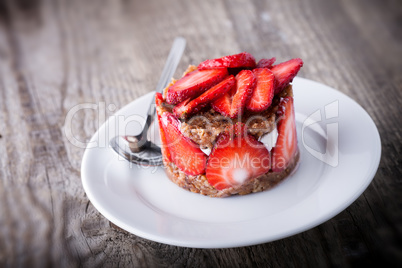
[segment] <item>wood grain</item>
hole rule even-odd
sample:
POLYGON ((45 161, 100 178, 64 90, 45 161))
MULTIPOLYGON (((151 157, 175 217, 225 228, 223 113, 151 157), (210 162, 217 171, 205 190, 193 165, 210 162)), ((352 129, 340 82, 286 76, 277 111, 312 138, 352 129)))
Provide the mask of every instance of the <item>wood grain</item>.
POLYGON ((168 1, 44 0, 0 0, 0 267, 45 267, 108 266, 151 267, 185 266, 196 267, 275 267, 280 266, 341 267, 389 265, 402 265, 401 135, 402 75, 402 3, 396 0, 321 1, 317 0, 264 1, 222 0, 193 1, 177 0, 168 1), (81 184, 80 167, 84 150, 71 143, 65 135, 66 127, 73 132, 79 143, 85 143, 99 127, 97 123, 133 100, 154 89, 173 38, 180 35, 188 40, 188 46, 176 74, 183 72, 186 66, 206 59, 247 50, 258 58, 276 56, 279 61, 299 56, 306 62, 299 75, 336 88, 356 100, 371 115, 379 130, 382 141, 382 158, 377 174, 368 189, 347 209, 332 219, 306 232, 281 240, 255 246, 227 249, 197 249, 176 247, 145 240, 115 227, 94 208, 86 196, 81 184), (65 121, 68 112, 78 104, 90 103, 108 108, 103 116, 90 109, 81 110, 69 125, 65 121))

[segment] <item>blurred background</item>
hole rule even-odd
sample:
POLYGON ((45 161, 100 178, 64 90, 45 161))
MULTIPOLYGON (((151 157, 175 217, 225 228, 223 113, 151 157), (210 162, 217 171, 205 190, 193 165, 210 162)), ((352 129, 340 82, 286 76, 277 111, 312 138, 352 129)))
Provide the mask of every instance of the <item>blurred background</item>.
POLYGON ((310 266, 314 267, 401 264, 402 241, 401 158, 401 134, 400 119, 402 99, 402 2, 398 0, 298 0, 280 1, 213 0, 197 1, 175 0, 115 0, 0 0, 0 266, 12 267, 57 266, 196 266, 310 266), (357 101, 372 117, 381 135, 383 149, 380 167, 372 183, 362 196, 346 210, 331 220, 307 232, 271 243, 235 249, 198 250, 164 245, 129 234, 113 226, 90 203, 81 185, 80 166, 84 150, 70 143, 65 135, 66 126, 80 142, 87 142, 98 128, 99 113, 89 109, 79 112, 68 126, 65 121, 67 113, 78 104, 104 102, 107 108, 105 118, 137 98, 154 90, 173 40, 177 35, 187 38, 187 47, 176 74, 176 78, 191 64, 196 64, 206 59, 247 51, 258 59, 276 57, 278 62, 298 57, 305 61, 299 76, 323 83, 339 90, 357 101))

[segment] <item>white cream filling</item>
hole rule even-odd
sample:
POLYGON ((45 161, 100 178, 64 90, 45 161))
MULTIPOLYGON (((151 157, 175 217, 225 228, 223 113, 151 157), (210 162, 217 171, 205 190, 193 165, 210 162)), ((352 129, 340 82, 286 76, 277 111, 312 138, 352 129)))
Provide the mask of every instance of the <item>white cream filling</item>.
POLYGON ((275 147, 277 141, 278 135, 278 133, 276 125, 275 126, 275 127, 271 132, 267 134, 262 136, 259 140, 261 142, 266 146, 268 150, 270 150, 274 147, 275 147))

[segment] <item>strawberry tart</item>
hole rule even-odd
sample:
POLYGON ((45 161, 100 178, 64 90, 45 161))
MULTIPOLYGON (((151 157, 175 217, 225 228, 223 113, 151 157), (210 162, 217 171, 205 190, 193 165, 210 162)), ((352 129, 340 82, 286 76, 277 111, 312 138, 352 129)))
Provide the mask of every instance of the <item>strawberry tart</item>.
POLYGON ((213 197, 224 197, 238 194, 242 195, 266 190, 271 188, 287 177, 296 168, 299 158, 297 140, 293 94, 291 82, 303 65, 303 60, 296 58, 275 65, 275 58, 256 60, 251 54, 245 52, 238 54, 204 61, 197 66, 190 66, 181 79, 172 81, 165 89, 163 94, 157 93, 155 99, 161 139, 163 160, 166 173, 172 182, 189 191, 213 197), (273 141, 271 145, 261 142, 263 138, 269 136, 273 141))

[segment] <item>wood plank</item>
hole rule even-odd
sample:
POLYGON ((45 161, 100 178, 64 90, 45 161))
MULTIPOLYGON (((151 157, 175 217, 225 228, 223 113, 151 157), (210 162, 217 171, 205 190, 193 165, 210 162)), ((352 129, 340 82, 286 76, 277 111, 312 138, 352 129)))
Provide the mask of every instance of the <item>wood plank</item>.
POLYGON ((393 265, 402 263, 401 206, 401 130, 399 122, 402 82, 402 21, 402 5, 397 1, 278 1, 211 1, 156 1, 115 1, 20 0, 0 2, 0 266, 149 266, 225 266, 230 267, 325 266, 393 265), (173 38, 182 34, 188 41, 188 47, 177 71, 176 77, 190 64, 195 64, 207 58, 247 51, 259 58, 275 56, 281 61, 294 57, 302 57, 305 63, 300 76, 327 84, 354 98, 372 117, 382 137, 383 155, 378 172, 369 188, 347 209, 332 219, 309 231, 281 240, 254 246, 228 249, 197 249, 176 247, 145 240, 115 227, 94 208, 86 196, 81 184, 80 167, 84 150, 79 145, 86 142, 108 115, 155 88, 173 38), (70 124, 65 119, 70 110, 86 102, 106 111, 103 115, 92 109, 80 110, 70 124), (71 130, 77 140, 74 145, 65 135, 66 128, 71 130))

